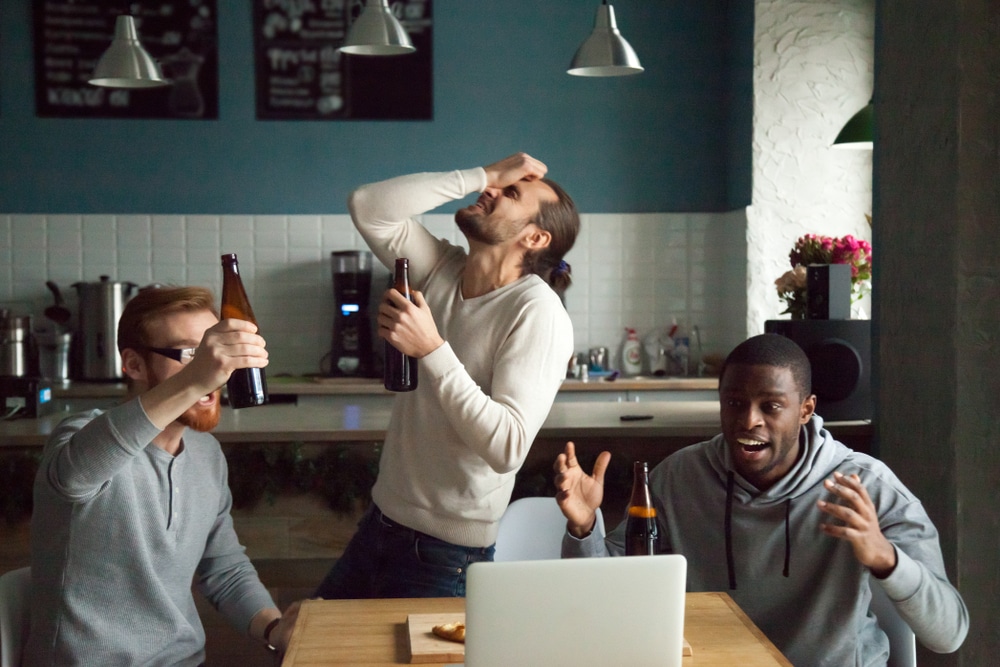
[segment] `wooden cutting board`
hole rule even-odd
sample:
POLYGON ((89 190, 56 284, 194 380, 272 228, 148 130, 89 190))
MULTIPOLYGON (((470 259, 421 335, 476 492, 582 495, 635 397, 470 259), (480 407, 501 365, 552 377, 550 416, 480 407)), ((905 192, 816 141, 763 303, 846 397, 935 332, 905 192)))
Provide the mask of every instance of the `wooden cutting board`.
POLYGON ((447 640, 433 634, 432 630, 434 626, 449 623, 465 622, 465 615, 461 613, 429 613, 427 614, 410 614, 407 618, 407 627, 411 657, 410 662, 415 664, 438 663, 460 663, 464 661, 464 644, 447 640))

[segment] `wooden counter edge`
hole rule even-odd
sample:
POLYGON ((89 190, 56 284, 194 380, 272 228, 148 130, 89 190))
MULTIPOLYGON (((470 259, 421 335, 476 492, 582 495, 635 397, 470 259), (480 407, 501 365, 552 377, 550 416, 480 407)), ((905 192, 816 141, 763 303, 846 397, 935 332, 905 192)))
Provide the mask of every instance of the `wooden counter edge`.
POLYGON ((314 600, 305 600, 301 605, 297 616, 289 642, 288 648, 282 657, 281 666, 294 665, 298 650, 302 633, 312 609, 314 600))
POLYGON ((772 642, 756 625, 736 603, 727 592, 712 592, 711 595, 715 595, 721 598, 746 627, 758 640, 762 645, 766 646, 768 650, 778 663, 789 667, 793 667, 792 663, 782 654, 772 642))

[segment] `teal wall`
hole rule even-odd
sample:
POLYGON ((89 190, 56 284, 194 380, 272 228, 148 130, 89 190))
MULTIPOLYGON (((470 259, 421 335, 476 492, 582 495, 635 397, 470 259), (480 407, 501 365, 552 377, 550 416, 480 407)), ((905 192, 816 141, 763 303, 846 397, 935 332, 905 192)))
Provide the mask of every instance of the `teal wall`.
POLYGON ((30 2, 6 0, 0 4, 0 213, 333 214, 344 212, 346 196, 355 185, 407 172, 477 166, 522 149, 542 159, 585 212, 667 212, 732 210, 750 204, 753 4, 751 0, 622 0, 614 3, 620 29, 639 54, 646 71, 638 76, 603 79, 571 77, 564 72, 575 49, 591 30, 598 0, 495 0, 489 3, 464 0, 434 1, 434 121, 259 121, 255 120, 251 3, 219 0, 220 117, 214 121, 55 119, 35 118, 30 2))

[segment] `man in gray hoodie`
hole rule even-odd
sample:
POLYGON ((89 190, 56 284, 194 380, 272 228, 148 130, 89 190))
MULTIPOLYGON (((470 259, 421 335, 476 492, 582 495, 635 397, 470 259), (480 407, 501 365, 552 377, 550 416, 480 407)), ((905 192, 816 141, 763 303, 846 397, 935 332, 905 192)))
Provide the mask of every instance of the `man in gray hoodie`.
MULTIPOLYGON (((719 386, 723 434, 672 454, 651 470, 650 479, 664 552, 684 554, 688 562, 688 591, 726 591, 795 665, 885 665, 889 650, 887 638, 869 610, 872 586, 881 586, 923 645, 939 654, 958 650, 968 631, 968 614, 962 598, 946 577, 937 531, 920 502, 881 461, 847 448, 824 429, 812 394, 809 359, 792 340, 772 333, 750 338, 732 351, 722 368, 719 386)), ((563 557, 623 555, 625 522, 603 539, 591 532, 603 494, 603 479, 611 454, 601 453, 590 477, 580 467, 571 442, 555 461, 557 500, 567 518, 563 557)))

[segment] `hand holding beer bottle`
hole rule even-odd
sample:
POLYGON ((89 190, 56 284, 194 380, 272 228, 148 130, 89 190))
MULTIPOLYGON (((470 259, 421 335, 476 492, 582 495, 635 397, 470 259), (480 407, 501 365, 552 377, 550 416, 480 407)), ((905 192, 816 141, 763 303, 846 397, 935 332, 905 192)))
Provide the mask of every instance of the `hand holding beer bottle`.
MULTIPOLYGON (((240 277, 236 254, 226 254, 221 256, 223 271, 223 290, 221 306, 221 318, 226 319, 232 318, 248 321, 257 325, 254 315, 240 277)), ((269 401, 264 368, 244 368, 233 371, 227 383, 227 392, 230 405, 235 409, 264 405, 269 401)))
MULTIPOLYGON (((387 390, 398 392, 404 392, 416 389, 418 380, 417 359, 403 353, 386 340, 384 344, 385 357, 384 372, 384 385, 387 390)), ((395 263, 395 271, 393 288, 405 298, 412 301, 412 297, 410 291, 407 258, 396 258, 395 263)))

